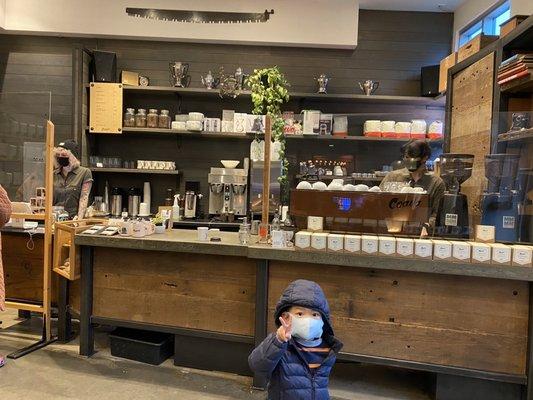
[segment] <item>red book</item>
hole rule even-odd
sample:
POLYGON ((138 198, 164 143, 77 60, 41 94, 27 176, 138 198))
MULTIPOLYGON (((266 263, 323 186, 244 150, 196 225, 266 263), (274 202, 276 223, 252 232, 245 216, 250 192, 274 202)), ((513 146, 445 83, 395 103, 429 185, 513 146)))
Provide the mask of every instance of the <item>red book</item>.
POLYGON ((530 71, 528 70, 526 70, 521 72, 506 78, 502 79, 503 80, 498 80, 498 84, 503 84, 512 81, 516 79, 530 75, 530 71))
POLYGON ((524 64, 518 66, 517 67, 507 71, 498 74, 498 80, 501 80, 508 77, 528 69, 528 67, 524 64))

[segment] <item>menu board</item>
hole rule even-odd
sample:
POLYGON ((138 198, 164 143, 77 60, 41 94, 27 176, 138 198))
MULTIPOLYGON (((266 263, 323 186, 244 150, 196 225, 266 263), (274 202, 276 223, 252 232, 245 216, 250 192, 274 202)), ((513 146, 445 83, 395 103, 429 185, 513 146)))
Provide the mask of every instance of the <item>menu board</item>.
POLYGON ((118 83, 93 83, 90 83, 90 99, 89 122, 89 130, 92 132, 101 133, 118 134, 122 133, 122 115, 123 99, 122 84, 118 83))

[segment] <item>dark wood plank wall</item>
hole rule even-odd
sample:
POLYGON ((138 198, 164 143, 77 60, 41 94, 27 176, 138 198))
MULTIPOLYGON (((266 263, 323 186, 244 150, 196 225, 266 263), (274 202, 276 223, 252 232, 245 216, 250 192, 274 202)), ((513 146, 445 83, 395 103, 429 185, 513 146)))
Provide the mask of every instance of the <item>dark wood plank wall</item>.
MULTIPOLYGON (((380 80, 379 94, 415 96, 420 94, 420 70, 422 66, 436 64, 450 52, 453 16, 446 13, 391 12, 360 10, 359 43, 355 51, 343 50, 272 47, 97 39, 58 38, 0 35, 0 91, 47 90, 52 91, 52 119, 56 126, 57 141, 70 137, 81 137, 81 132, 72 131, 72 48, 82 46, 117 52, 118 68, 137 71, 150 77, 152 85, 168 85, 168 62, 176 60, 191 63, 192 87, 200 86, 200 76, 210 70, 216 73, 221 65, 230 73, 241 65, 248 74, 256 67, 279 65, 291 83, 291 90, 311 92, 317 88, 314 78, 323 72, 331 76, 330 93, 358 93, 357 81, 367 79, 380 80)), ((219 159, 241 159, 248 155, 249 143, 234 141, 214 141, 152 137, 123 139, 98 137, 91 150, 101 155, 117 155, 125 159, 155 159, 176 160, 179 168, 183 173, 180 185, 182 192, 185 180, 200 180, 203 194, 207 195, 207 175, 209 166, 216 166, 219 159)), ((349 146, 328 147, 324 145, 288 146, 292 162, 316 154, 326 154, 335 157, 342 154, 357 154, 361 171, 378 168, 395 160, 399 153, 399 145, 373 146, 351 142, 349 146)), ((394 107, 329 104, 327 109, 322 105, 323 112, 350 113, 350 134, 360 134, 363 121, 369 118, 407 120, 418 117, 431 120, 444 118, 442 110, 428 110, 424 107, 394 107)), ((250 112, 251 105, 246 101, 222 102, 216 98, 208 101, 184 98, 181 104, 181 112, 202 110, 208 116, 220 116, 223 107, 250 112)), ((172 96, 166 98, 125 98, 125 106, 168 108, 174 113, 178 111, 177 99, 172 96)), ((164 189, 175 184, 176 178, 158 177, 154 198, 159 201, 164 189)), ((108 176, 115 184, 140 186, 144 177, 130 177, 126 179, 108 176)), ((298 112, 303 108, 318 108, 316 103, 290 103, 287 108, 298 112)), ((95 190, 102 191, 102 178, 95 190)))

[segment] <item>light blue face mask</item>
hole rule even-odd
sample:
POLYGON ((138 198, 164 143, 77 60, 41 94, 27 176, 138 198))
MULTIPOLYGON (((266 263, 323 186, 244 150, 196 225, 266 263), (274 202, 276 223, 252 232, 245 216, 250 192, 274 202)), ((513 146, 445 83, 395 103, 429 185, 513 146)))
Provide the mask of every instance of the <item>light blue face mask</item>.
POLYGON ((321 338, 323 331, 323 327, 324 323, 321 317, 318 319, 310 317, 299 317, 291 314, 292 318, 292 335, 298 338, 306 340, 310 340, 317 339, 321 338))

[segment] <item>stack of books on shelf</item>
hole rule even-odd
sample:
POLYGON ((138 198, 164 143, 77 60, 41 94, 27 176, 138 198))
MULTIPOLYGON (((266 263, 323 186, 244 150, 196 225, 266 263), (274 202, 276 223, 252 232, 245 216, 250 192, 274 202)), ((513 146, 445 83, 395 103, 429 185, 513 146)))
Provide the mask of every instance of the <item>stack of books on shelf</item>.
POLYGON ((519 53, 503 61, 498 70, 498 84, 500 84, 500 89, 503 90, 507 89, 523 82, 526 82, 530 80, 533 69, 533 53, 519 53))

